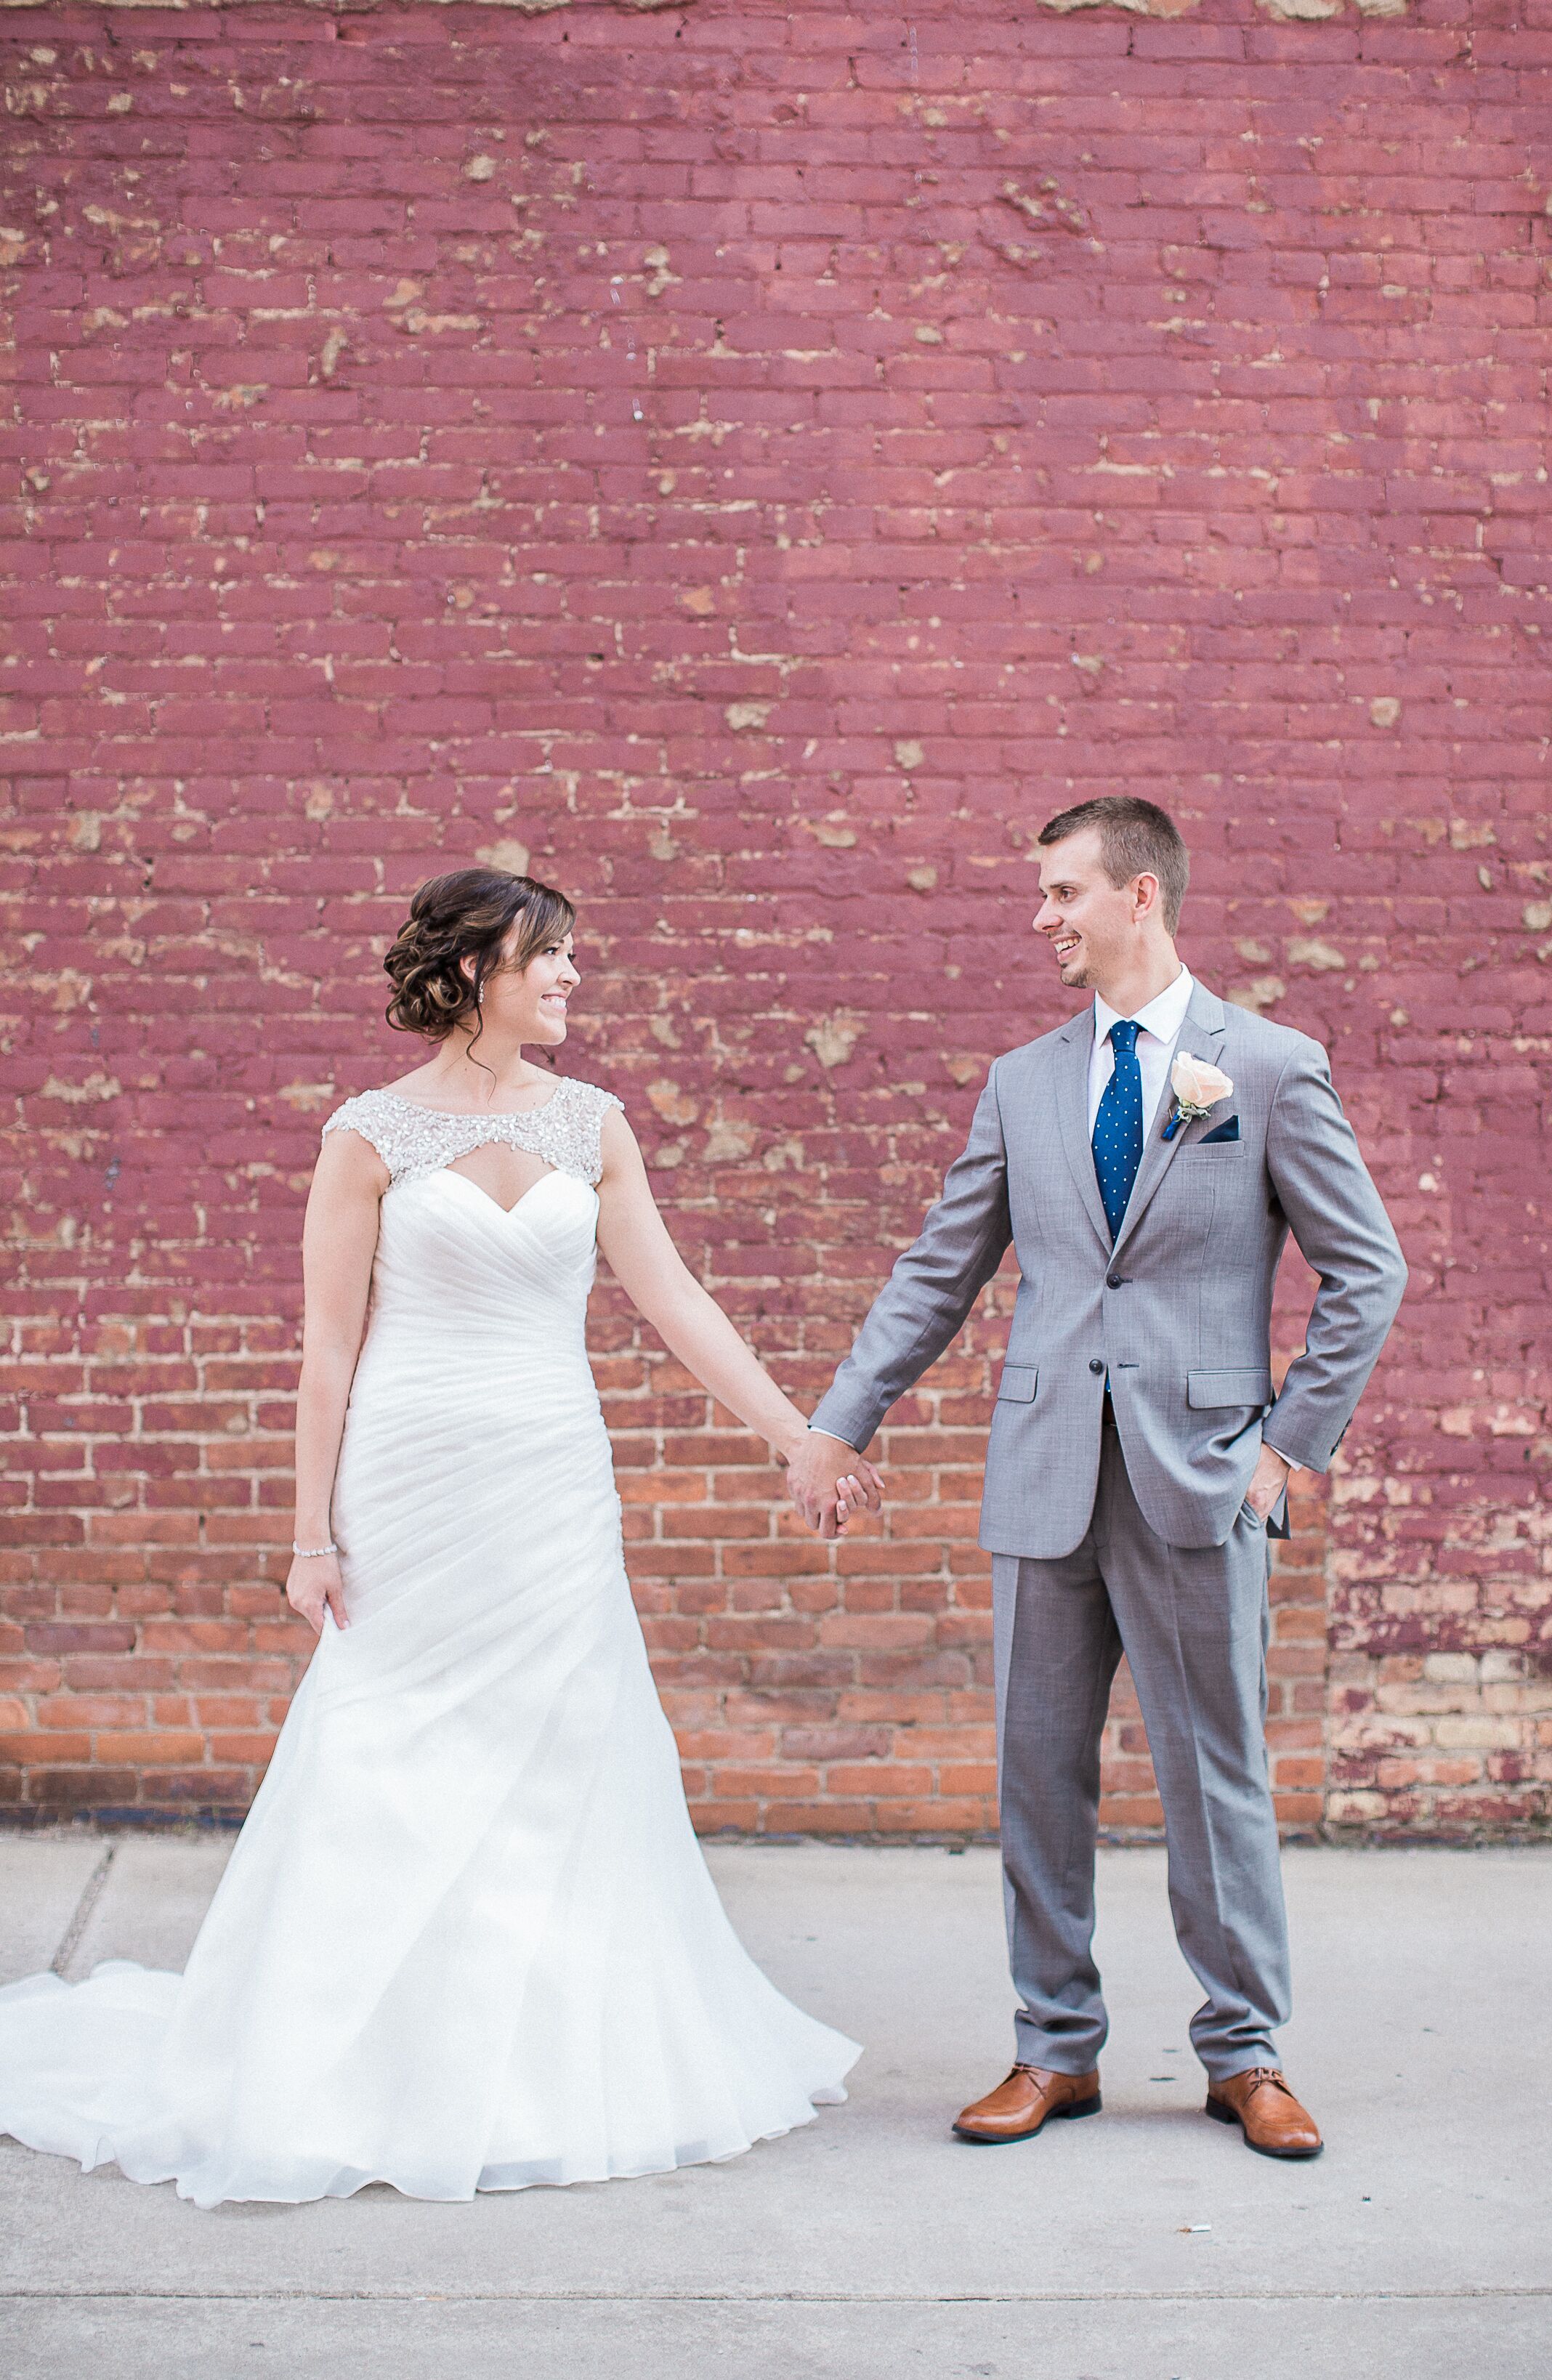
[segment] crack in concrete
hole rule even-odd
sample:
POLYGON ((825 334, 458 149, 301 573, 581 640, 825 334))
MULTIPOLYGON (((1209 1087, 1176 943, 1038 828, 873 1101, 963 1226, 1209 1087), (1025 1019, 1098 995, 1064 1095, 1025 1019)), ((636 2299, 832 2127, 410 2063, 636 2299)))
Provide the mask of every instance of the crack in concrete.
POLYGON ((64 1978, 104 1887, 117 1852, 117 1843, 111 1843, 104 1851, 85 1885, 52 1961, 50 1972, 64 1978))

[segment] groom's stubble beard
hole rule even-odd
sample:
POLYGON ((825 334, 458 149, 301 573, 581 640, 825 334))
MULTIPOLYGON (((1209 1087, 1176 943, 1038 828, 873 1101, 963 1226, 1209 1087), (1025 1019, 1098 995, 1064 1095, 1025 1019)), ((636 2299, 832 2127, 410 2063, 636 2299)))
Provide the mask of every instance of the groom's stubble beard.
POLYGON ((1060 957, 1053 950, 1052 954, 1056 961, 1060 979, 1064 989, 1091 990, 1094 984, 1094 962, 1086 947, 1080 947, 1079 952, 1065 959, 1060 957))

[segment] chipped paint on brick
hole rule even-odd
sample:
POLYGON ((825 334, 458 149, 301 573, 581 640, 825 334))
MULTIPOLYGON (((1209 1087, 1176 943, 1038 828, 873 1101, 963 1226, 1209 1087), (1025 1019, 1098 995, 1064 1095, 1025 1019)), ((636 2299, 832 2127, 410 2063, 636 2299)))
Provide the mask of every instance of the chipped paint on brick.
MULTIPOLYGON (((816 1397, 957 1147, 991 1055, 1069 1013, 1030 934, 1042 816, 1122 783, 1176 809, 1194 851, 1186 954, 1228 998, 1318 1038, 1409 1252, 1413 1295, 1328 1482, 1302 1479, 1272 1580, 1270 1751, 1283 1822, 1399 1835, 1545 1830, 1552 1789, 1552 1418, 1545 1352, 1552 972, 1540 364, 1529 324, 1547 259, 1547 63, 1482 6, 1440 26, 1352 0, 1307 25, 1231 0, 1181 13, 916 0, 910 22, 791 6, 214 7, 121 14, 54 1, 6 16, 0 242, 17 343, 4 740, 10 1174, 6 1488, 28 1550, 0 1585, 0 1792, 16 1811, 236 1812, 250 1795, 307 1646, 281 1611, 299 1216, 322 1111, 407 1059, 381 1022, 381 954, 418 880, 479 856, 561 882, 579 899, 583 985, 565 1064, 623 1094, 685 1253, 800 1399, 816 1397)), ((701 1824, 885 1835, 984 1830, 992 1816, 988 1575, 976 1544, 976 1475, 1012 1304, 1004 1275, 883 1432, 891 1514, 840 1548, 801 1541, 782 1516, 764 1448, 728 1428, 602 1282, 592 1342, 620 1465, 630 1572, 701 1824)), ((1123 1679, 1106 1730, 1106 1822, 1158 1828, 1145 1733, 1123 1679)), ((1302 1343, 1298 1266, 1275 1323, 1279 1361, 1302 1343)))

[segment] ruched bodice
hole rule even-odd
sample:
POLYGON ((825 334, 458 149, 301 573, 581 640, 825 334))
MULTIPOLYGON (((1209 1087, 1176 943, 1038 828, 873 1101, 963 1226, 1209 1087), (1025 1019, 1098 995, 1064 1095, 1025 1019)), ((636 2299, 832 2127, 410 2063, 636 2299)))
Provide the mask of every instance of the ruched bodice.
MULTIPOLYGON (((383 1196, 367 1333, 352 1387, 333 1507, 353 1628, 393 1594, 415 1586, 419 1570, 388 1541, 400 1525, 399 1499, 383 1488, 394 1475, 422 1478, 426 1512, 438 1508, 467 1542, 509 1530, 515 1511, 523 1511, 530 1558, 540 1558, 557 1528, 574 1551, 600 1531, 619 1532, 611 1451, 584 1339, 587 1304, 596 1268, 597 1192, 575 1174, 547 1172, 508 1210, 467 1177, 445 1169, 396 1180, 383 1196)), ((421 1530, 420 1546, 439 1561, 444 1548, 421 1530)), ((578 1576, 557 1540, 552 1558, 578 1576)))
POLYGON ((368 1330, 355 1390, 379 1377, 370 1363, 421 1361, 460 1371, 460 1347, 499 1348, 525 1379, 533 1366, 552 1366, 563 1372, 587 1368, 584 1317, 594 1277, 598 1199, 590 1185, 556 1172, 544 1175, 508 1210, 469 1178, 446 1169, 390 1186, 382 1202, 368 1330))
POLYGON ((387 1164, 366 1334, 351 1390, 333 1501, 349 1626, 325 1629, 183 1977, 108 1962, 78 1987, 40 1976, 0 1993, 0 2129, 91 2165, 115 2158, 132 2180, 169 2179, 198 2203, 344 2195, 378 2178, 426 2198, 637 2173, 734 2155, 839 2096, 855 2046, 784 2001, 749 1960, 729 1927, 689 1826, 673 1738, 656 1695, 625 1575, 610 1449, 585 1346, 606 1094, 564 1082, 544 1108, 514 1117, 437 1117, 383 1091, 346 1103, 325 1129, 358 1129, 387 1164), (490 1138, 522 1147, 551 1167, 508 1211, 449 1164, 490 1138))

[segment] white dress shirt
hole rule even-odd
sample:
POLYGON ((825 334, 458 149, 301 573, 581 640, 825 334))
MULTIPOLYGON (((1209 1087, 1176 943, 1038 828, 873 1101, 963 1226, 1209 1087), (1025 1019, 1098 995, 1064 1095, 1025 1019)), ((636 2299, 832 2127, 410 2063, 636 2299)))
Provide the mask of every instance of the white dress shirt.
MULTIPOLYGON (((1185 1017, 1194 982, 1183 965, 1170 986, 1132 1014, 1140 1028, 1135 1044, 1141 1077, 1145 1140, 1149 1133, 1167 1084, 1170 1066, 1185 1017)), ((1088 1129, 1092 1139, 1100 1101, 1114 1068, 1114 1052, 1109 1036, 1113 1026, 1123 1019, 1097 992, 1094 1002, 1095 1038, 1088 1076, 1088 1129)))

